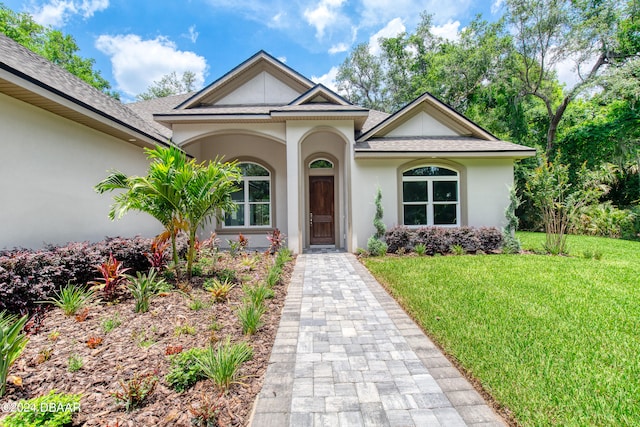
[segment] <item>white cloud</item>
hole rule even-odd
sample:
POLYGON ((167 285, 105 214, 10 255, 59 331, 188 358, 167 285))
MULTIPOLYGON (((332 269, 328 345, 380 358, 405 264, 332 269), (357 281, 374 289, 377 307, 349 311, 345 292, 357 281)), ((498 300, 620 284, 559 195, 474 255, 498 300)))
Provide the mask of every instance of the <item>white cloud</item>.
POLYGON ((381 53, 380 38, 389 38, 397 36, 397 35, 406 31, 406 28, 401 18, 397 17, 387 23, 386 26, 370 37, 369 42, 369 52, 373 55, 377 55, 381 53))
POLYGON ((337 24, 341 19, 340 9, 345 0, 321 0, 315 8, 307 8, 304 12, 304 17, 307 22, 316 28, 316 38, 320 40, 324 37, 326 27, 337 24))
POLYGON ((338 66, 333 66, 327 73, 323 75, 318 77, 316 76, 312 76, 311 79, 313 82, 322 84, 328 88, 332 90, 337 92, 336 78, 338 71, 338 66))
POLYGON ((434 35, 453 41, 459 40, 460 36, 460 25, 461 25, 459 21, 452 21, 450 20, 445 23, 441 25, 432 26, 431 29, 434 35))
POLYGON ((491 13, 494 14, 494 15, 498 13, 502 7, 503 3, 504 5, 504 0, 496 0, 492 3, 491 8, 491 13))
POLYGON ((442 23, 455 18, 460 15, 461 11, 469 9, 474 0, 366 0, 362 0, 362 10, 360 27, 375 27, 398 16, 402 17, 405 25, 412 27, 418 23, 421 19, 421 15, 425 10, 429 13, 433 13, 435 23, 442 23))
POLYGON ((338 43, 338 44, 331 46, 331 47, 328 51, 328 53, 332 55, 335 54, 347 51, 350 47, 345 43, 338 43))
POLYGON ((175 44, 165 37, 159 36, 150 40, 143 40, 139 35, 130 34, 126 35, 100 35, 95 44, 97 49, 110 57, 113 75, 118 89, 131 98, 145 91, 154 81, 158 81, 165 75, 175 71, 180 75, 186 71, 192 71, 196 75, 195 82, 196 88, 202 87, 208 66, 205 58, 192 52, 178 50, 175 44))
POLYGON ((193 25, 188 28, 188 32, 187 34, 183 34, 183 36, 190 40, 191 40, 192 43, 196 43, 197 40, 199 36, 199 32, 196 31, 196 25, 193 25))
POLYGON ((288 62, 287 61, 287 57, 285 56, 280 56, 276 58, 281 62, 284 63, 288 62))
POLYGON ((569 57, 560 61, 555 64, 555 69, 558 79, 562 83, 564 83, 567 89, 573 88, 581 79, 580 75, 585 76, 591 69, 597 60, 597 56, 591 57, 593 58, 588 59, 581 64, 578 72, 576 57, 569 57))
POLYGON ((109 6, 109 0, 84 0, 80 1, 68 0, 51 0, 50 2, 34 8, 30 11, 35 21, 42 25, 50 25, 54 27, 58 27, 63 26, 72 15, 81 15, 85 18, 90 18, 97 12, 104 10, 109 6))

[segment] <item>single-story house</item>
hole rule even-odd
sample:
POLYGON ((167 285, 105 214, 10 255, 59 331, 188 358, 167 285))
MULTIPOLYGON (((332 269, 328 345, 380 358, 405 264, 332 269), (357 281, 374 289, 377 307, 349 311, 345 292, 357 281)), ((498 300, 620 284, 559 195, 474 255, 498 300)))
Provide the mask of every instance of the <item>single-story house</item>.
POLYGON ((278 227, 287 237, 289 247, 295 252, 318 245, 356 251, 373 234, 374 196, 380 187, 386 225, 503 226, 515 161, 536 154, 533 149, 501 140, 427 93, 391 115, 354 105, 323 85, 315 83, 262 50, 198 92, 123 105, 0 34, 0 113, 2 165, 0 171, 2 206, 0 210, 0 247, 33 247, 76 240, 99 240, 108 235, 155 235, 161 228, 150 216, 131 213, 115 223, 107 219, 111 196, 95 194, 92 187, 114 167, 128 174, 145 174, 148 163, 141 147, 174 144, 199 161, 221 158, 239 161, 243 174, 241 189, 233 195, 239 209, 202 232, 205 237, 214 230, 223 241, 244 234, 255 248, 267 246, 266 234, 278 227))

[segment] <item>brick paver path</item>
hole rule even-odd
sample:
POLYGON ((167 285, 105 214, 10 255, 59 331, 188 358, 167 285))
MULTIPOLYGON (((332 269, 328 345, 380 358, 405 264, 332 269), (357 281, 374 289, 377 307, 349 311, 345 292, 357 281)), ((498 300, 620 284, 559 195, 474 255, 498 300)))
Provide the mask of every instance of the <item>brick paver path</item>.
POLYGON ((256 402, 251 426, 255 427, 296 426, 504 426, 503 421, 490 409, 482 398, 356 259, 351 253, 312 253, 298 257, 263 387, 256 402))

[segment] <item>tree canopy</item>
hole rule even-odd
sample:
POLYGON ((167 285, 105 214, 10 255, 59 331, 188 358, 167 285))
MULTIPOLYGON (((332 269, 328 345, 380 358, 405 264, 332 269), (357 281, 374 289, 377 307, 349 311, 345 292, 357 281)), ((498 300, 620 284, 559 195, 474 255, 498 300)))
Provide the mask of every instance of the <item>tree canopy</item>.
POLYGON ((80 49, 72 36, 51 28, 40 25, 33 20, 32 16, 26 13, 17 13, 8 8, 0 2, 0 32, 34 52, 78 77, 97 89, 119 100, 117 92, 111 91, 111 84, 101 76, 100 71, 94 69, 95 60, 90 58, 84 58, 77 54, 80 49))
POLYGON ((154 83, 148 87, 146 91, 136 96, 137 100, 147 100, 181 94, 190 92, 195 89, 195 81, 196 77, 194 72, 190 71, 185 71, 180 78, 175 71, 163 76, 159 81, 154 81, 154 83))

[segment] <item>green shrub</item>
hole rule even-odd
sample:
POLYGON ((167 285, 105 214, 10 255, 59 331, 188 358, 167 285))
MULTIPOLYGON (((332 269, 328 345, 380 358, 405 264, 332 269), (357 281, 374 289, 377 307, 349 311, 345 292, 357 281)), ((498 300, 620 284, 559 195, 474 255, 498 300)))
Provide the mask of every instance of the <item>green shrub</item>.
POLYGON ((73 373, 79 371, 84 365, 84 361, 79 355, 73 354, 68 358, 68 371, 73 373))
POLYGON ((91 303, 94 299, 94 292, 90 289, 86 290, 81 286, 68 282, 65 286, 58 291, 54 291, 54 296, 44 302, 50 303, 62 309, 65 315, 68 316, 74 315, 81 308, 91 303))
POLYGON ((205 376, 209 378, 224 392, 228 391, 231 385, 238 380, 238 371, 241 365, 253 357, 253 349, 245 342, 236 343, 232 345, 228 336, 225 341, 218 344, 215 349, 211 346, 201 355, 196 359, 198 364, 205 376))
POLYGON ((420 256, 424 256, 426 251, 426 245, 422 244, 424 243, 420 243, 416 245, 415 244, 414 249, 415 253, 420 256))
POLYGON ((222 282, 228 282, 233 283, 237 281, 236 275, 236 271, 232 269, 224 268, 223 269, 216 271, 215 276, 222 282))
POLYGON ((277 265, 274 265, 268 270, 267 275, 265 279, 267 286, 271 287, 271 288, 275 286, 280 283, 282 272, 282 268, 277 265))
POLYGON ((206 281, 204 285, 204 289, 210 292, 215 302, 221 302, 227 299, 229 293, 236 285, 229 281, 221 281, 215 278, 211 278, 206 281))
POLYGON ((579 234, 599 236, 614 238, 619 238, 630 234, 629 231, 633 229, 636 214, 629 210, 619 209, 611 204, 610 202, 600 204, 587 206, 581 209, 571 219, 571 226, 570 231, 575 234, 579 234))
POLYGON ((374 236, 371 236, 367 242, 367 249, 371 256, 382 256, 386 254, 388 247, 386 243, 380 240, 374 236))
POLYGON ((168 386, 178 392, 183 392, 194 385, 198 381, 205 378, 205 376, 197 362, 198 357, 202 356, 206 350, 198 348, 193 348, 181 353, 173 355, 169 357, 171 365, 168 374, 163 378, 168 386))
POLYGON ((255 305, 261 305, 265 299, 272 299, 275 295, 274 291, 266 284, 259 284, 261 285, 249 286, 244 286, 243 290, 246 296, 251 303, 255 305))
POLYGON ((245 335, 252 335, 256 333, 259 328, 264 324, 261 319, 266 310, 263 304, 256 305, 246 300, 243 305, 238 308, 237 313, 238 318, 242 326, 242 330, 245 335))
POLYGON ((135 307, 134 309, 136 313, 148 311, 151 297, 160 292, 168 289, 168 286, 164 280, 165 279, 157 279, 157 271, 152 267, 147 275, 137 272, 137 277, 127 275, 128 281, 127 288, 131 293, 135 300, 135 307))
POLYGON ((463 255, 466 253, 465 248, 461 245, 452 245, 450 249, 450 252, 455 255, 463 255))
POLYGON ((101 327, 104 332, 107 333, 111 332, 114 329, 118 327, 122 324, 122 320, 121 320, 118 312, 117 312, 112 316, 114 317, 103 319, 101 322, 101 327))
POLYGON ((57 393, 54 389, 46 395, 27 400, 21 400, 17 405, 21 410, 13 413, 4 419, 2 425, 6 427, 63 427, 71 424, 73 413, 80 411, 80 404, 81 394, 73 394, 57 393))
POLYGON ((0 398, 4 395, 6 388, 6 382, 9 370, 13 364, 21 354, 25 347, 29 339, 23 331, 23 328, 28 319, 28 315, 18 318, 17 316, 10 314, 3 310, 0 313, 0 398))

